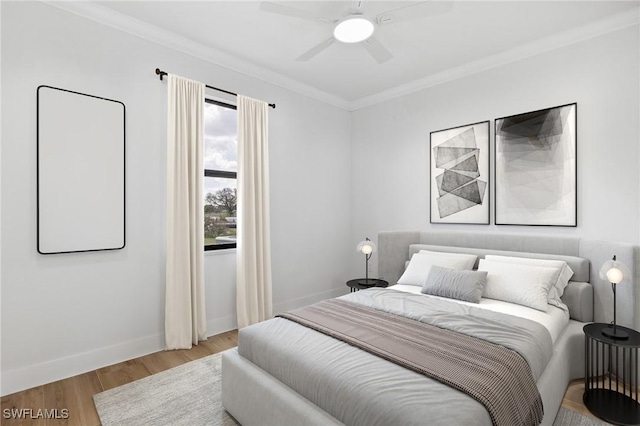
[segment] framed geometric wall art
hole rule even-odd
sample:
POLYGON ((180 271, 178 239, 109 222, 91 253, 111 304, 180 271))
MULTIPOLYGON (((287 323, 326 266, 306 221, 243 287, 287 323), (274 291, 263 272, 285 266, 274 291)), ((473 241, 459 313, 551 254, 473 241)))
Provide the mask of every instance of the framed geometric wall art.
POLYGON ((489 196, 489 121, 485 121, 458 127, 436 131, 430 133, 430 194, 430 223, 479 224, 489 224, 490 219, 489 196))
POLYGON ((566 105, 495 119, 495 171, 496 185, 495 208, 495 225, 518 225, 577 226, 577 173, 576 164, 577 124, 577 103, 566 105))

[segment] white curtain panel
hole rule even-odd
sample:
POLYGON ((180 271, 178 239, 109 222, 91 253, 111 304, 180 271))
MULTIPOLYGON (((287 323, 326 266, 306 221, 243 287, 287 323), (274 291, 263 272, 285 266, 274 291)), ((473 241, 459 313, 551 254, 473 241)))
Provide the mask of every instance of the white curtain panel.
POLYGON ((238 327, 242 328, 272 317, 272 298, 270 232, 268 131, 268 103, 238 95, 238 172, 237 176, 238 198, 237 273, 237 311, 238 327))
POLYGON ((167 146, 167 236, 166 269, 165 334, 167 349, 189 349, 200 340, 206 340, 206 323, 204 289, 203 149, 204 137, 204 84, 173 75, 168 75, 167 146))

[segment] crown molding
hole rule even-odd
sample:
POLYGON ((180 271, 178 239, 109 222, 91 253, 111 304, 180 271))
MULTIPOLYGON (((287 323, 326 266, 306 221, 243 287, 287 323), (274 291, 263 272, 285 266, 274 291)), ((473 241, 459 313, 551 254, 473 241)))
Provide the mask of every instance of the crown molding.
POLYGON ((636 25, 640 22, 640 8, 635 8, 580 27, 574 28, 492 55, 452 68, 425 77, 354 101, 349 101, 296 80, 195 41, 92 2, 86 1, 62 1, 40 0, 40 2, 141 38, 190 55, 214 64, 286 89, 348 111, 354 111, 425 89, 534 56, 636 25))
POLYGON ((190 39, 171 32, 90 1, 62 1, 40 0, 44 4, 48 5, 144 39, 184 53, 214 64, 309 97, 345 110, 349 110, 349 102, 344 99, 257 65, 190 39))
POLYGON ((635 8, 580 27, 575 28, 559 33, 492 55, 452 68, 425 77, 360 99, 350 103, 349 110, 354 111, 425 89, 494 68, 548 52, 593 38, 636 25, 640 22, 640 8, 635 8))

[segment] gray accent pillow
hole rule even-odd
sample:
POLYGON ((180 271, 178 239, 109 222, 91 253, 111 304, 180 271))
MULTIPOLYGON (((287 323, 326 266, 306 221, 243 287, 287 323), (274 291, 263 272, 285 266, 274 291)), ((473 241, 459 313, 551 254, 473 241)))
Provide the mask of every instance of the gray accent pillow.
POLYGON ((450 298, 479 304, 487 278, 487 271, 456 270, 433 265, 431 268, 420 293, 450 298))

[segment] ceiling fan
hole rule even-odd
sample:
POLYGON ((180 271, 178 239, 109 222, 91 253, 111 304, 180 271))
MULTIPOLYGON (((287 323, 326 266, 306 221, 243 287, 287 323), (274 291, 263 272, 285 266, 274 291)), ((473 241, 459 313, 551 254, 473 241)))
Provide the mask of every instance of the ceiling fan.
POLYGON ((349 9, 340 18, 331 18, 318 16, 313 12, 288 6, 283 4, 265 1, 260 4, 261 11, 314 21, 321 24, 334 26, 333 35, 302 54, 295 60, 303 62, 310 60, 335 42, 352 43, 361 43, 373 58, 379 63, 383 63, 389 60, 393 56, 385 46, 381 43, 373 35, 377 27, 427 16, 431 16, 445 13, 451 10, 453 6, 453 0, 445 1, 423 1, 379 14, 371 18, 365 14, 365 6, 366 0, 353 0, 349 9))

